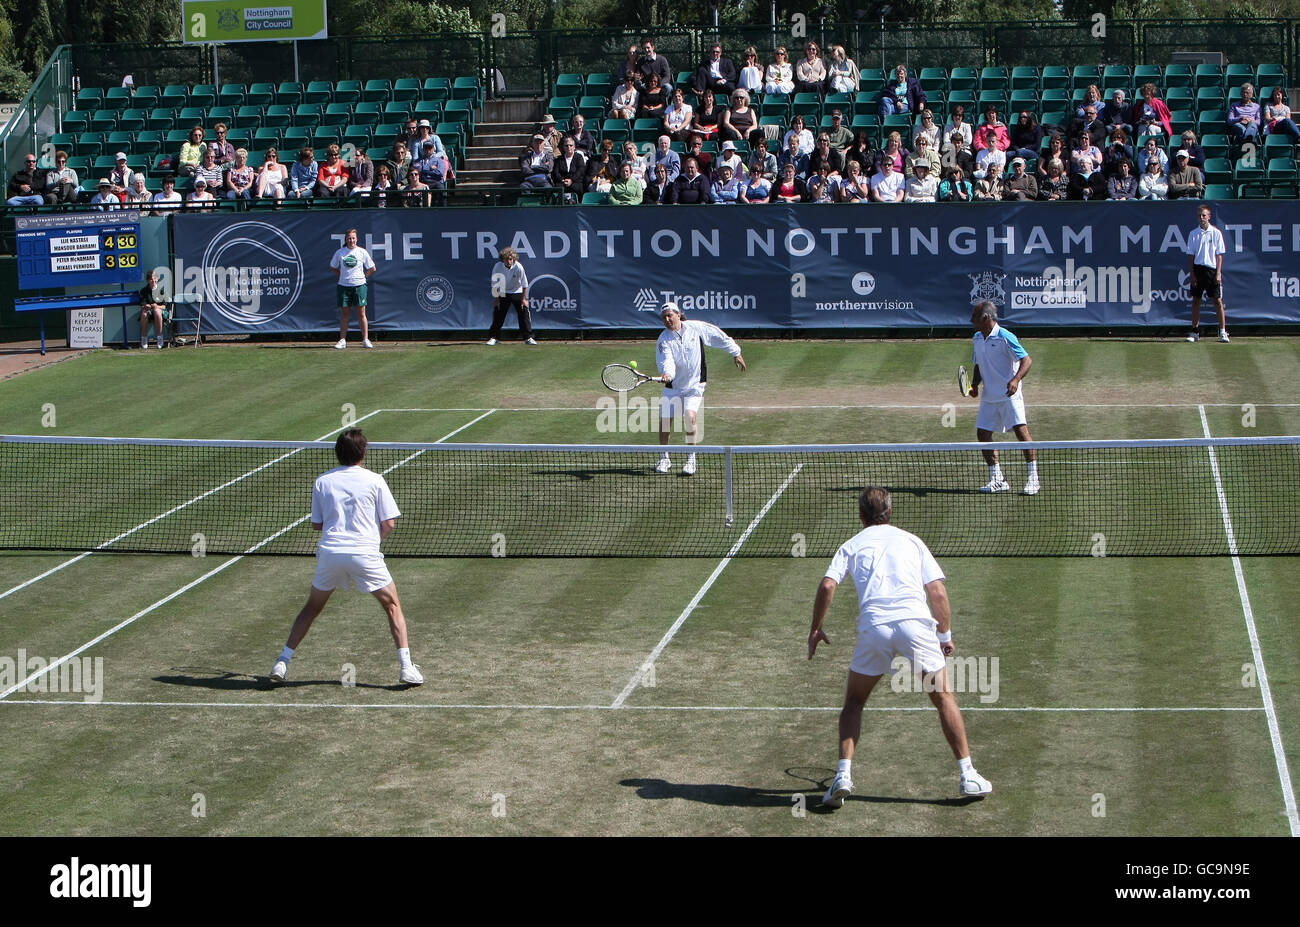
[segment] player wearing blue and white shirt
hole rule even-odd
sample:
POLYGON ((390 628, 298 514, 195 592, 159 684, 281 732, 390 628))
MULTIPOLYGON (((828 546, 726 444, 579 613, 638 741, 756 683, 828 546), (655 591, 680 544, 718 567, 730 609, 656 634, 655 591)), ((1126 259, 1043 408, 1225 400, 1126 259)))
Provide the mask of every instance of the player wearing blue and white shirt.
POLYGON ((823 799, 824 807, 839 808, 852 790, 851 764, 861 730, 861 714, 872 689, 900 655, 908 661, 908 673, 921 670, 924 687, 938 711, 944 734, 960 766, 960 792, 968 797, 990 794, 993 786, 976 772, 972 764, 963 721, 950 685, 945 658, 953 653, 950 610, 942 571, 921 538, 890 525, 892 506, 891 494, 885 488, 869 487, 859 495, 859 516, 864 529, 838 549, 819 587, 808 642, 808 656, 811 661, 820 642, 831 643, 822 629, 838 584, 851 575, 859 597, 858 641, 850 667, 844 705, 839 718, 839 764, 836 777, 823 799))
POLYGON ((400 512, 384 477, 362 466, 368 443, 360 429, 346 430, 336 441, 335 452, 341 466, 319 476, 312 489, 311 526, 322 534, 317 549, 317 567, 308 600, 295 619, 286 644, 269 677, 274 684, 284 683, 290 659, 336 588, 354 586, 375 596, 385 610, 399 657, 399 682, 417 686, 424 682, 418 667, 411 663, 405 619, 394 582, 385 564, 379 542, 393 531, 400 512))
MULTIPOLYGON (((684 414, 685 442, 688 446, 698 443, 697 418, 707 380, 707 367, 703 352, 704 347, 722 348, 732 355, 736 366, 743 372, 747 369, 740 347, 718 327, 709 323, 684 319, 676 304, 669 301, 660 312, 666 330, 659 336, 655 358, 665 386, 660 408, 660 444, 667 447, 674 417, 684 414)), ((667 473, 672 467, 666 450, 655 468, 656 472, 667 473)), ((696 471, 696 455, 690 452, 682 472, 687 476, 696 471)))
POLYGON ((1201 298, 1203 293, 1213 299, 1219 322, 1219 342, 1229 343, 1221 288, 1223 258, 1226 248, 1222 232, 1211 224, 1212 213, 1210 207, 1202 205, 1198 211, 1199 226, 1189 234, 1186 251, 1189 256, 1189 270, 1191 277, 1192 311, 1192 331, 1186 340, 1192 343, 1199 342, 1199 325, 1201 298))
MULTIPOLYGON (((980 442, 992 442, 992 432, 1013 430, 1019 441, 1032 441, 1027 425, 1021 383, 1031 367, 1032 360, 1015 335, 997 325, 996 305, 989 301, 982 301, 974 307, 971 322, 975 329, 972 358, 974 365, 969 396, 979 398, 979 386, 982 380, 991 384, 981 401, 977 419, 977 437, 980 442)), ((988 493, 1004 492, 1010 488, 1003 475, 995 448, 981 452, 989 469, 990 480, 980 491, 988 493)), ((1040 490, 1035 451, 1031 448, 1023 452, 1028 463, 1028 474, 1023 493, 1035 496, 1040 490)))

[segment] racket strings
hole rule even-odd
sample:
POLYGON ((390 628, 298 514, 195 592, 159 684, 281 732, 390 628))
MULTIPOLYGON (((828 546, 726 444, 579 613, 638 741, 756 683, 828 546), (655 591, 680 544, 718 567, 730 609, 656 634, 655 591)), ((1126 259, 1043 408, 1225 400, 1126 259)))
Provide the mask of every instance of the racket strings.
POLYGON ((639 378, 631 368, 620 365, 609 365, 602 371, 602 379, 606 387, 612 390, 623 391, 632 389, 638 384, 639 378))

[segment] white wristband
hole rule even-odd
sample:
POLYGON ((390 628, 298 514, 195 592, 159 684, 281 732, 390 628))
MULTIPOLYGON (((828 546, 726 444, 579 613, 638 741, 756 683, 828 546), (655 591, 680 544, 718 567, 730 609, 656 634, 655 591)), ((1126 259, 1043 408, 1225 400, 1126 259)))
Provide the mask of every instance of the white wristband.
POLYGON ((947 632, 943 632, 938 634, 938 641, 941 643, 950 643, 952 639, 952 632, 951 631, 947 632))

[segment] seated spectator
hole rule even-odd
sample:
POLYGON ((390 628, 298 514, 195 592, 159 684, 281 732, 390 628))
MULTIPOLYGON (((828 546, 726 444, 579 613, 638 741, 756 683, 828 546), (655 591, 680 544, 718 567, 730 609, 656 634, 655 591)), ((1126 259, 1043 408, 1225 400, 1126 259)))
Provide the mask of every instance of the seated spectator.
POLYGON ((210 145, 204 151, 202 160, 195 172, 195 177, 204 179, 207 192, 215 198, 213 191, 220 190, 224 185, 224 172, 215 162, 216 152, 210 145))
POLYGON ((784 203, 797 203, 806 201, 808 195, 806 186, 803 180, 797 176, 794 164, 788 163, 782 168, 780 179, 773 188, 772 195, 775 200, 784 203))
POLYGON ((640 205, 643 201, 645 186, 633 171, 633 162, 625 159, 619 167, 619 177, 612 182, 609 192, 610 202, 614 205, 640 205))
POLYGON ((930 163, 926 160, 920 159, 914 159, 912 163, 913 175, 908 178, 904 201, 910 203, 933 203, 937 201, 938 189, 938 182, 932 174, 930 163))
POLYGON ((1104 123, 1098 118, 1096 106, 1089 104, 1084 110, 1083 116, 1073 119, 1069 127, 1067 137, 1071 139, 1077 139, 1079 135, 1085 132, 1089 135, 1093 146, 1099 149, 1104 146, 1108 132, 1104 123))
MULTIPOLYGON (((215 139, 208 141, 208 148, 213 151, 216 164, 224 169, 233 162, 235 154, 234 145, 227 140, 227 128, 226 124, 219 122, 214 126, 215 139)), ((208 187, 212 187, 211 182, 208 187)))
POLYGON ((432 205, 432 189, 421 177, 418 167, 412 166, 407 175, 407 182, 402 191, 402 206, 411 208, 428 207, 432 205))
POLYGON ((314 150, 310 147, 305 147, 299 150, 298 156, 290 170, 290 179, 289 198, 313 198, 319 174, 319 167, 314 157, 314 150))
POLYGON ((564 137, 574 138, 576 152, 581 154, 585 160, 589 159, 597 147, 597 143, 592 133, 585 128, 585 117, 579 113, 574 115, 570 121, 570 126, 564 137))
POLYGON ((254 191, 255 171, 247 162, 248 153, 246 149, 240 148, 235 151, 235 158, 225 177, 225 194, 227 199, 251 201, 254 191))
POLYGON ((1100 150, 1092 144, 1090 136, 1083 132, 1071 152, 1070 171, 1070 185, 1073 199, 1085 200, 1105 198, 1106 183, 1102 168, 1103 158, 1100 150))
POLYGON ((1138 185, 1140 200, 1168 200, 1168 179, 1160 160, 1151 157, 1146 164, 1146 169, 1141 175, 1138 185))
POLYGON ((816 42, 809 41, 805 47, 805 56, 798 61, 795 70, 795 93, 816 93, 823 96, 828 75, 826 63, 816 42))
MULTIPOLYGON (((1262 114, 1260 104, 1254 98, 1254 86, 1250 83, 1244 83, 1241 88, 1241 99, 1230 106, 1228 118, 1228 133, 1233 140, 1239 143, 1258 138, 1262 114)), ((1171 199, 1175 198, 1171 191, 1171 199)))
MULTIPOLYGON (((185 198, 185 210, 190 211, 204 211, 209 210, 215 206, 216 198, 208 189, 207 179, 200 174, 195 177, 193 189, 185 198)), ((104 192, 102 183, 100 193, 104 192)))
POLYGON ((355 151, 349 171, 348 195, 356 197, 361 200, 369 200, 368 194, 372 191, 375 179, 375 170, 374 165, 363 148, 358 147, 355 151))
POLYGON ((45 204, 46 173, 37 169, 37 158, 35 154, 29 154, 25 156, 23 168, 14 172, 8 183, 8 197, 6 201, 8 206, 40 206, 45 204))
POLYGON ((816 146, 808 158, 808 171, 818 172, 822 163, 828 160, 833 172, 848 176, 843 156, 840 151, 833 147, 828 133, 822 132, 818 137, 816 146))
POLYGON ((639 110, 639 95, 634 84, 630 82, 619 84, 611 98, 610 118, 629 120, 635 119, 639 110))
POLYGON ((48 206, 75 202, 80 188, 79 179, 75 170, 67 166, 69 154, 63 150, 57 150, 54 157, 55 167, 46 172, 43 199, 48 206))
POLYGON ((714 160, 712 154, 703 151, 703 140, 697 136, 692 136, 688 143, 686 154, 695 158, 702 174, 706 175, 711 183, 716 180, 714 160))
POLYGON ((1168 196, 1169 200, 1182 199, 1198 199, 1203 196, 1204 188, 1204 178, 1201 170, 1189 164, 1189 153, 1181 149, 1175 153, 1173 170, 1169 172, 1168 183, 1168 196))
POLYGON ((901 64, 896 67, 893 75, 886 83, 878 109, 878 113, 881 118, 891 115, 903 113, 919 113, 928 100, 917 78, 910 76, 906 66, 901 64))
POLYGON ((520 156, 521 186, 538 188, 550 186, 554 162, 553 156, 542 148, 546 137, 535 133, 529 146, 520 156))
POLYGON ((386 162, 379 164, 376 168, 376 178, 372 190, 372 204, 378 208, 384 208, 394 201, 393 197, 398 188, 393 178, 390 165, 386 162))
POLYGON ((945 153, 947 147, 953 144, 952 136, 956 133, 960 133, 963 138, 965 147, 973 150, 973 127, 965 121, 965 107, 960 104, 955 104, 952 109, 951 117, 944 127, 942 136, 947 142, 941 154, 945 153))
POLYGON ((143 208, 152 201, 152 195, 146 188, 146 181, 144 175, 138 171, 132 175, 131 186, 127 193, 124 201, 127 205, 143 208))
POLYGON ((975 156, 970 146, 959 132, 953 132, 949 139, 948 146, 944 151, 942 157, 942 162, 949 174, 954 167, 960 167, 968 183, 975 170, 975 156))
POLYGON ((750 46, 745 51, 736 89, 743 89, 750 95, 762 92, 764 80, 764 69, 759 60, 759 56, 756 47, 750 46))
POLYGON ((904 173, 895 169, 895 161, 888 156, 880 160, 878 173, 871 178, 871 201, 882 203, 901 203, 905 195, 906 187, 906 182, 904 173))
POLYGON ((615 80, 619 83, 634 87, 641 81, 638 69, 638 63, 640 59, 640 49, 638 44, 633 44, 628 48, 626 58, 618 67, 615 73, 615 80))
POLYGON ((760 174, 770 182, 774 181, 777 175, 778 169, 776 156, 769 152, 766 139, 758 139, 750 156, 747 173, 751 178, 755 173, 760 174))
POLYGON ((120 198, 124 200, 129 192, 134 174, 127 164, 127 155, 123 152, 117 152, 115 156, 115 165, 108 175, 113 192, 120 198))
POLYGON ((140 308, 140 346, 142 350, 148 348, 148 331, 150 323, 153 323, 156 336, 157 349, 163 349, 165 341, 165 324, 169 315, 166 295, 160 287, 157 272, 151 269, 146 272, 144 285, 140 292, 139 302, 140 308))
POLYGON ((548 113, 543 116, 536 130, 536 134, 542 134, 544 138, 543 149, 553 156, 557 156, 561 149, 562 134, 559 130, 553 115, 548 113))
POLYGON ((699 96, 708 91, 727 97, 737 88, 737 70, 735 64, 728 58, 723 56, 721 44, 715 42, 710 47, 708 56, 697 68, 691 85, 699 96))
POLYGON ((1146 174, 1148 161, 1153 158, 1159 160, 1163 171, 1168 171, 1169 165, 1168 156, 1158 137, 1147 136, 1143 148, 1137 153, 1137 166, 1139 174, 1146 174))
POLYGON ((1004 153, 1011 144, 1007 127, 1000 119, 997 104, 990 103, 985 107, 984 119, 973 131, 974 140, 972 146, 977 153, 984 148, 992 145, 1004 153), (993 144, 988 140, 992 131, 993 144))
POLYGON ((203 154, 207 147, 204 141, 205 133, 201 126, 196 125, 190 131, 188 141, 183 143, 175 161, 175 172, 183 176, 190 176, 194 175, 203 158, 203 154))
POLYGON ((609 193, 612 189, 612 185, 619 175, 619 165, 613 153, 613 140, 609 138, 604 138, 601 143, 599 151, 588 161, 584 181, 585 189, 589 192, 609 193))
POLYGON ((1003 174, 1005 162, 994 160, 989 162, 987 168, 982 177, 978 177, 974 184, 974 200, 979 201, 1002 201, 1004 194, 1004 178, 1003 174))
POLYGON ((665 202, 670 183, 667 178, 667 167, 663 164, 658 164, 653 168, 654 174, 651 183, 647 184, 642 199, 642 204, 661 204, 665 202))
POLYGON ((874 168, 874 153, 871 147, 870 137, 865 130, 859 130, 855 135, 852 143, 844 152, 846 162, 852 160, 858 163, 864 176, 868 175, 874 168))
POLYGON ((815 145, 814 135, 808 129, 802 115, 796 114, 791 120, 789 129, 784 137, 783 148, 788 147, 792 135, 799 139, 799 152, 810 156, 815 145))
POLYGON ((811 173, 806 182, 808 196, 807 201, 814 203, 829 203, 836 202, 838 198, 838 186, 842 179, 839 174, 833 173, 828 160, 823 162, 818 172, 811 173))
POLYGON ((672 204, 705 204, 713 202, 711 187, 706 177, 699 172, 698 165, 694 159, 688 157, 680 175, 669 184, 668 191, 665 202, 672 204))
POLYGON ((1182 132, 1180 148, 1189 151, 1189 164, 1204 171, 1205 161, 1205 153, 1203 148, 1197 141, 1196 133, 1189 129, 1182 132))
MULTIPOLYGON (((973 177, 978 181, 986 178, 992 165, 997 165, 1000 174, 1006 167, 1006 153, 998 147, 996 134, 994 128, 990 127, 984 130, 985 145, 977 151, 975 159, 976 168, 973 177)), ((977 134, 977 143, 981 140, 977 134)))
POLYGON ((796 175, 802 178, 808 178, 811 173, 817 173, 811 170, 809 155, 800 152, 799 140, 797 136, 790 136, 786 148, 777 156, 778 170, 782 172, 787 164, 793 165, 796 170, 796 175))
POLYGON ((1120 162, 1129 162, 1131 169, 1134 155, 1133 147, 1128 143, 1127 135, 1123 127, 1117 126, 1112 129, 1110 141, 1103 153, 1103 172, 1108 179, 1117 173, 1120 162))
POLYGON ((828 74, 827 93, 857 93, 860 77, 859 67, 852 60, 847 58, 846 51, 842 45, 833 45, 831 49, 831 55, 827 67, 828 74))
POLYGON ((1063 201, 1067 199, 1069 194, 1069 181, 1065 174, 1064 163, 1059 158, 1054 157, 1046 159, 1044 179, 1039 183, 1039 201, 1063 201))
POLYGON ((766 70, 763 90, 765 94, 790 95, 795 93, 794 70, 789 61, 788 54, 785 47, 781 46, 775 50, 773 63, 769 64, 766 70))
POLYGON ((412 158, 406 144, 400 140, 394 142, 394 143, 386 162, 394 182, 400 184, 408 174, 412 163, 412 158))
POLYGON ((1009 128, 1009 145, 1006 153, 1012 157, 1018 157, 1026 159, 1037 158, 1041 148, 1043 130, 1032 112, 1028 110, 1022 110, 1019 114, 1017 123, 1009 128))
POLYGON ((1117 169, 1115 173, 1108 181, 1108 190, 1107 199, 1112 200, 1133 200, 1138 198, 1138 185, 1136 179, 1133 177, 1129 160, 1124 159, 1117 162, 1117 169))
POLYGON ((1163 132, 1166 137, 1172 137, 1171 114, 1165 102, 1156 96, 1156 86, 1152 83, 1145 83, 1140 90, 1142 101, 1134 103, 1130 115, 1139 139, 1147 135, 1159 135, 1163 132))
POLYGON ((278 161, 278 150, 274 147, 267 149, 263 165, 257 173, 256 188, 257 198, 278 200, 284 198, 288 180, 288 171, 285 165, 278 161))
MULTIPOLYGON (((723 163, 717 168, 717 179, 711 183, 711 201, 718 204, 729 205, 734 205, 741 201, 741 195, 743 187, 742 181, 736 178, 732 168, 729 164, 723 163)), ((695 163, 694 159, 688 158, 688 163, 695 163)))
POLYGON ((925 161, 930 169, 929 177, 936 181, 940 175, 941 161, 937 148, 932 147, 927 136, 923 135, 916 139, 916 149, 907 162, 909 171, 917 161, 925 161))
MULTIPOLYGON (((110 181, 106 177, 100 179, 96 193, 90 200, 91 205, 98 211, 108 211, 117 209, 121 207, 121 199, 112 190, 110 181)), ((18 205, 11 201, 10 205, 18 205)), ((38 205, 34 203, 30 205, 38 205)))
MULTIPOLYGON (((867 178, 861 173, 859 165, 855 161, 851 161, 846 168, 836 190, 836 198, 839 203, 868 203, 871 196, 871 185, 867 178)), ((820 176, 820 163, 817 169, 820 176)))
MULTIPOLYGON (((1075 119, 1085 117, 1088 108, 1091 107, 1094 113, 1100 113, 1102 106, 1101 93, 1099 88, 1095 83, 1087 86, 1083 99, 1075 106, 1075 119)), ((1078 134, 1072 133, 1071 138, 1078 134)))
POLYGON ((1126 92, 1122 89, 1114 89, 1112 99, 1103 106, 1099 115, 1101 120, 1112 133, 1115 128, 1123 128, 1126 135, 1131 135, 1133 131, 1133 124, 1131 120, 1131 107, 1126 98, 1126 92))
POLYGON ((938 200, 942 202, 955 202, 968 203, 973 201, 973 187, 966 178, 964 168, 954 164, 949 170, 948 177, 939 184, 938 200))
POLYGON ((671 103, 664 112, 662 123, 664 132, 674 141, 684 141, 691 135, 691 125, 694 115, 692 107, 685 103, 684 93, 680 87, 673 91, 671 103))
POLYGON ((723 140, 746 141, 762 132, 757 126, 757 113, 751 108, 749 93, 742 89, 738 89, 731 95, 731 107, 723 112, 719 121, 718 138, 723 140))
POLYGON ((751 172, 742 184, 739 201, 744 204, 765 204, 771 201, 773 183, 765 174, 751 172))
POLYGON ((648 38, 642 40, 642 53, 637 63, 637 73, 639 77, 637 88, 644 97, 651 84, 651 78, 658 78, 658 85, 666 95, 673 91, 673 74, 670 64, 664 56, 657 54, 655 42, 648 38))
POLYGON ((182 204, 182 195, 175 190, 176 177, 171 174, 163 176, 162 185, 162 190, 154 194, 152 198, 152 216, 162 216, 180 209, 182 204))
MULTIPOLYGON (((420 140, 419 122, 414 116, 407 120, 405 135, 398 136, 394 143, 402 142, 408 150, 420 140)), ((403 172, 399 177, 404 177, 406 172, 403 172)))
POLYGON ((917 144, 922 137, 926 138, 931 150, 937 154, 941 149, 940 129, 934 120, 933 112, 928 108, 921 111, 920 119, 913 129, 913 145, 917 144))
MULTIPOLYGON (((893 172, 900 178, 905 178, 906 162, 912 153, 902 145, 901 134, 893 130, 886 139, 883 147, 876 155, 873 174, 880 174, 885 160, 892 162, 893 172)), ((901 179, 895 182, 900 184, 905 183, 905 180, 901 179)))
POLYGON ((717 107, 714 92, 706 89, 700 99, 700 105, 694 109, 690 129, 691 133, 703 140, 715 140, 718 136, 720 121, 724 112, 717 107))
POLYGON ((624 143, 623 150, 622 163, 630 164, 632 169, 632 176, 641 181, 643 188, 650 175, 650 158, 641 155, 635 142, 629 140, 624 143))
POLYGON ((675 182, 683 168, 682 160, 677 153, 671 149, 671 141, 667 135, 659 136, 657 147, 654 155, 655 163, 664 163, 668 171, 668 179, 670 183, 675 182))
POLYGON ((850 129, 845 126, 843 112, 838 106, 831 110, 831 126, 829 130, 825 130, 829 136, 832 147, 842 153, 853 144, 853 134, 850 129))
POLYGON ((1047 166, 1051 160, 1060 160, 1064 166, 1069 157, 1069 153, 1066 149, 1063 136, 1054 132, 1049 138, 1047 149, 1039 159, 1037 167, 1037 180, 1041 190, 1047 177, 1047 166))
POLYGON ((1012 175, 1003 179, 1003 201, 1037 201, 1039 192, 1037 181, 1034 177, 1026 172, 1026 160, 1022 157, 1015 157, 1012 161, 1012 175))
POLYGON ((639 89, 639 100, 637 118, 651 118, 659 120, 663 118, 668 106, 668 97, 657 74, 651 74, 648 79, 643 89, 639 89))
POLYGON ((551 185, 560 189, 564 196, 564 201, 572 203, 580 200, 585 189, 585 180, 586 162, 581 153, 577 151, 575 140, 567 136, 563 139, 561 154, 554 161, 551 177, 551 185))
MULTIPOLYGON (((342 198, 346 196, 350 170, 347 164, 341 159, 339 145, 330 144, 327 149, 327 161, 319 165, 315 195, 324 198, 342 198)), ((420 169, 422 178, 427 182, 425 163, 436 161, 439 176, 442 170, 442 159, 433 154, 433 146, 425 142, 425 158, 416 162, 415 167, 420 169)))
MULTIPOLYGON (((743 181, 746 175, 744 163, 737 150, 734 142, 727 141, 722 143, 722 149, 714 165, 714 174, 724 165, 730 166, 733 174, 738 180, 743 181)), ((713 176, 710 181, 717 178, 713 176)))
MULTIPOLYGON (((1265 108, 1264 116, 1268 134, 1284 134, 1291 138, 1292 144, 1300 144, 1300 130, 1292 118, 1290 108, 1286 101, 1282 86, 1274 87, 1269 102, 1265 108)), ((1184 138, 1183 148, 1189 148, 1184 138)), ((1195 159, 1191 156, 1190 161, 1195 164, 1195 159)), ((1197 166, 1203 168, 1203 163, 1197 166)))

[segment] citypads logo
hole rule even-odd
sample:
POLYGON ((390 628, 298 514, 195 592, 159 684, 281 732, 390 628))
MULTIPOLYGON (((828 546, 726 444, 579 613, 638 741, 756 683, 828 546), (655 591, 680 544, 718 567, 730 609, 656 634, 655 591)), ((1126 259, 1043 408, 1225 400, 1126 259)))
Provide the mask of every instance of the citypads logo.
POLYGON ((417 303, 423 311, 431 313, 439 313, 450 307, 454 299, 455 292, 451 281, 444 276, 435 274, 424 277, 418 284, 416 295, 417 303))
POLYGON ((271 224, 249 219, 229 225, 216 234, 205 249, 201 262, 202 279, 206 284, 204 298, 206 305, 232 321, 248 325, 264 324, 288 312, 297 302, 301 294, 304 276, 303 261, 297 248, 289 236, 271 224), (228 268, 240 268, 239 274, 231 275, 228 268))
POLYGON ((152 864, 103 864, 81 863, 79 858, 74 856, 68 864, 57 864, 51 868, 50 896, 57 899, 130 898, 134 907, 140 908, 149 907, 151 900, 152 864))
POLYGON ((61 662, 27 654, 26 650, 19 648, 16 659, 5 655, 0 657, 0 691, 7 692, 20 684, 23 691, 34 694, 55 693, 83 693, 83 702, 98 703, 103 699, 103 657, 70 658, 61 662))
POLYGON ((978 274, 966 274, 973 282, 970 299, 972 305, 985 301, 991 301, 996 306, 1000 307, 1005 304, 1006 294, 1002 282, 1008 274, 989 271, 978 274))
POLYGON ((855 292, 861 296, 866 296, 871 294, 874 290, 876 286, 876 281, 874 277, 871 273, 863 271, 855 274, 852 280, 852 286, 855 292))
POLYGON ((543 312, 578 312, 578 299, 573 298, 565 281, 551 273, 535 277, 529 289, 529 308, 534 311, 543 312))
POLYGON ((752 310, 757 308, 757 300, 754 295, 733 293, 727 290, 707 290, 694 293, 685 293, 669 290, 656 291, 648 288, 641 288, 632 302, 638 311, 658 311, 660 307, 670 302, 676 303, 683 312, 696 311, 729 311, 752 310))

